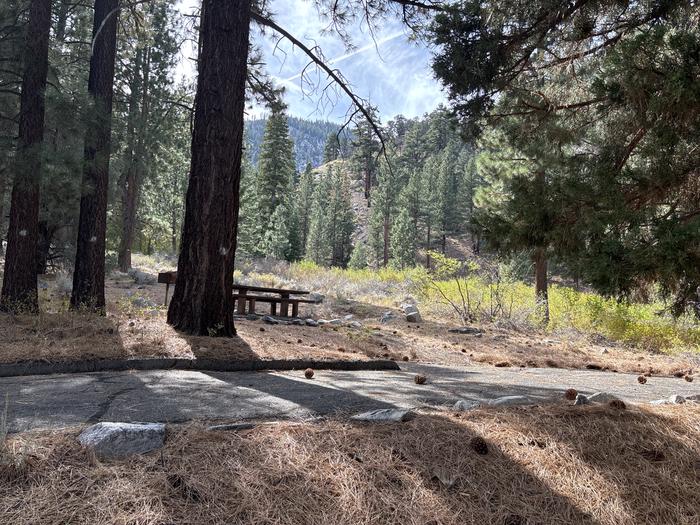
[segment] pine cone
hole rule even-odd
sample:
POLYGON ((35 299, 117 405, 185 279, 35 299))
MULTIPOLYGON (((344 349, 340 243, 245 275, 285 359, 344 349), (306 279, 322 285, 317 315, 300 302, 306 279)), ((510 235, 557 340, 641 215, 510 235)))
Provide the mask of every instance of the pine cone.
POLYGON ((425 376, 421 375, 416 375, 414 378, 414 382, 419 385, 425 384, 427 380, 427 379, 425 376))
POLYGON ((642 375, 643 376, 639 376, 637 379, 640 384, 645 384, 647 383, 647 379, 646 377, 642 375))
POLYGON ((687 375, 683 378, 688 382, 692 382, 693 380, 693 376, 689 375, 687 375))
POLYGON ((478 436, 474 436, 470 441, 470 447, 477 453, 481 455, 487 455, 489 451, 488 445, 484 439, 478 436))
POLYGON ((624 410, 627 408, 626 407, 625 403, 621 400, 617 399, 612 399, 608 404, 609 407, 616 410, 624 410))
POLYGON ((564 395, 565 399, 570 400, 575 400, 578 394, 577 390, 570 388, 565 391, 564 395))
POLYGON ((309 379, 313 378, 314 374, 314 370, 310 368, 307 368, 304 373, 305 377, 308 379, 309 379))

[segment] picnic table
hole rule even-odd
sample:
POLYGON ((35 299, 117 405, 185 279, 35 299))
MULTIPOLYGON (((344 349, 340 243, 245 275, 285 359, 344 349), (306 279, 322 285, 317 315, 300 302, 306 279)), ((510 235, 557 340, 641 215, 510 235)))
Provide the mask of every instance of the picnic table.
MULTIPOLYGON (((316 303, 317 301, 294 296, 303 296, 311 293, 308 291, 257 286, 238 283, 233 283, 233 297, 236 303, 236 312, 240 315, 248 313, 256 313, 256 305, 261 302, 270 303, 270 315, 277 315, 277 306, 280 306, 279 316, 289 317, 289 306, 292 306, 291 317, 298 317, 299 303, 316 303)), ((176 283, 177 271, 159 273, 157 282, 166 284, 165 304, 167 304, 168 294, 170 285, 176 283)))

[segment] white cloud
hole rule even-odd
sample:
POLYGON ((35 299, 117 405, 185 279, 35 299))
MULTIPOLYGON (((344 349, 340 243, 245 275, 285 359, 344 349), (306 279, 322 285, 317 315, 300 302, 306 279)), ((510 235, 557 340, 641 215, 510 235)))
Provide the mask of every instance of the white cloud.
MULTIPOLYGON (((337 35, 324 31, 328 24, 319 18, 313 2, 305 0, 271 0, 270 5, 276 22, 310 47, 318 45, 329 63, 341 71, 356 93, 378 107, 382 120, 386 121, 399 114, 411 117, 422 115, 446 100, 431 72, 429 51, 409 41, 399 21, 387 20, 372 36, 361 24, 348 28, 355 48, 348 50, 337 35)), ((322 90, 329 83, 326 74, 313 67, 307 69, 302 79, 302 72, 309 62, 305 54, 285 40, 279 41, 268 30, 266 36, 253 29, 254 40, 261 48, 268 71, 277 83, 288 88, 285 97, 290 114, 306 117, 342 120, 351 104, 345 95, 322 90)), ((190 13, 198 0, 181 0, 180 9, 190 13)), ((263 108, 254 108, 253 114, 258 114, 263 108)))

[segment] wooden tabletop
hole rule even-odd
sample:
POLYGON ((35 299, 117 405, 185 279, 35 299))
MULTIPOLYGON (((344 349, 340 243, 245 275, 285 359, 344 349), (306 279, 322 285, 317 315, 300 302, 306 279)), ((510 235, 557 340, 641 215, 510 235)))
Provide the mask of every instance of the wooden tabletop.
MULTIPOLYGON (((310 291, 284 289, 249 285, 244 284, 234 283, 233 288, 234 290, 245 291, 246 294, 249 291, 267 293, 276 293, 282 295, 308 295, 310 291)), ((168 272, 163 272, 159 273, 158 280, 159 283, 174 284, 177 275, 177 271, 172 271, 168 272)))
POLYGON ((311 293, 308 291, 296 290, 265 287, 233 283, 233 289, 267 293, 289 294, 300 295, 305 295, 311 293))

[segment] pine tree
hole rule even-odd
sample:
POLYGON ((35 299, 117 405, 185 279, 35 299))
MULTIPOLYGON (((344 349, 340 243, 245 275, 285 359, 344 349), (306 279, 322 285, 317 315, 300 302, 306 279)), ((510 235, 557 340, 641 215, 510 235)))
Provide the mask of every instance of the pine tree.
MULTIPOLYGON (((370 123, 364 120, 356 125, 356 127, 353 132, 352 149, 352 161, 354 172, 364 180, 364 194, 366 201, 370 201, 371 189, 377 184, 378 156, 381 146, 370 123)), ((376 109, 371 108, 371 114, 374 120, 378 120, 376 109)))
POLYGON ((30 5, 21 93, 19 133, 10 212, 10 224, 8 234, 8 245, 0 304, 3 310, 15 311, 24 309, 34 312, 38 311, 38 302, 36 272, 36 264, 40 195, 39 197, 42 148, 44 129, 45 101, 44 92, 47 80, 49 35, 51 19, 51 0, 32 0, 30 5))
MULTIPOLYGON (((273 111, 272 115, 268 118, 258 160, 258 167, 255 188, 257 213, 260 229, 259 237, 261 241, 259 251, 264 255, 275 256, 266 250, 269 245, 267 239, 279 237, 280 226, 274 223, 273 218, 278 207, 285 206, 292 198, 296 169, 292 142, 289 136, 289 129, 286 115, 283 110, 278 108, 273 111)), ((291 243, 292 239, 288 238, 286 242, 289 246, 287 250, 288 255, 298 256, 300 251, 299 241, 295 239, 293 247, 291 243), (294 253, 290 252, 290 246, 294 253)), ((281 217, 286 221, 290 220, 289 212, 283 216, 281 210, 275 217, 281 217)), ((298 233, 288 229, 288 233, 298 233)))
MULTIPOLYGON (((304 252, 306 248, 310 225, 310 217, 313 204, 313 196, 315 185, 315 178, 311 164, 309 162, 301 176, 295 192, 295 199, 296 209, 295 213, 298 227, 299 237, 299 244, 302 249, 301 251, 304 252)), ((304 255, 302 252, 300 256, 304 255)))
POLYGON ((289 221, 289 208, 286 203, 280 203, 275 209, 270 220, 271 224, 262 240, 262 248, 265 255, 280 260, 293 260, 290 253, 292 248, 290 241, 290 233, 291 229, 289 221))
POLYGON ((415 265, 416 245, 416 232, 407 210, 404 208, 399 213, 395 220, 391 233, 391 242, 392 264, 400 269, 404 269, 415 265))
POLYGON ((71 308, 84 308, 104 312, 105 296, 104 292, 106 229, 111 141, 114 76, 116 53, 116 40, 119 11, 119 0, 95 0, 95 11, 93 23, 94 50, 91 57, 88 91, 92 98, 93 112, 85 133, 84 163, 77 244, 71 301, 71 308))
POLYGON ((363 269, 367 267, 367 250, 366 245, 364 241, 358 241, 355 245, 352 251, 350 259, 348 263, 348 268, 353 269, 363 269))
POLYGON ((354 229, 353 213, 348 182, 346 177, 337 169, 335 172, 331 174, 334 189, 329 210, 330 217, 329 236, 328 241, 332 247, 331 266, 344 267, 347 265, 352 248, 352 236, 354 229))
POLYGON ((330 133, 327 138, 324 147, 323 162, 326 163, 336 160, 340 157, 340 144, 337 133, 330 133))
POLYGON ((251 5, 249 1, 243 0, 231 4, 213 0, 204 0, 200 24, 200 46, 190 174, 175 290, 168 312, 168 323, 180 330, 193 334, 230 336, 235 335, 233 320, 233 276, 239 205, 240 170, 243 153, 243 129, 251 5))
POLYGON ((309 229, 305 251, 305 258, 317 264, 326 266, 330 264, 332 258, 333 252, 332 246, 328 243, 329 196, 332 191, 332 184, 330 173, 326 171, 321 174, 317 182, 313 195, 313 203, 311 208, 309 229))

